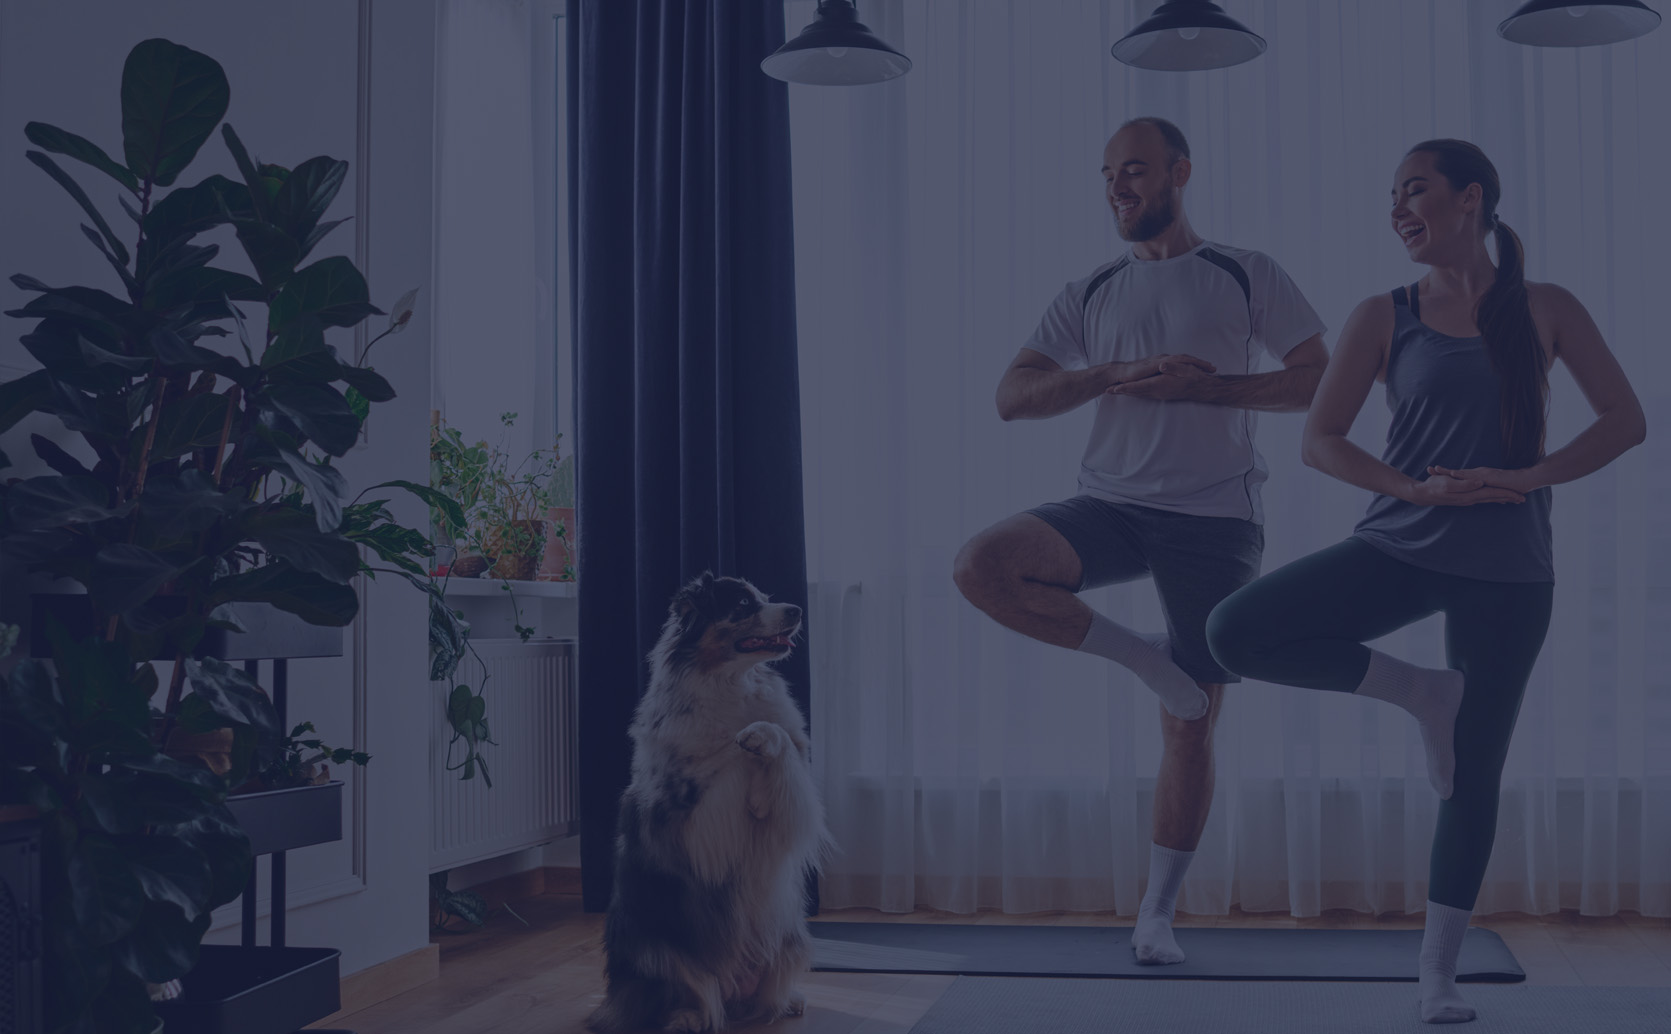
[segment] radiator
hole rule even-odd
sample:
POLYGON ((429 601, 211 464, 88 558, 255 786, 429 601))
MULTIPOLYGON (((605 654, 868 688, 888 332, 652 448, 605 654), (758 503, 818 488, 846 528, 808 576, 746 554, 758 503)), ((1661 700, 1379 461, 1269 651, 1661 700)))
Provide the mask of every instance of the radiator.
MULTIPOLYGON (((568 835, 577 829, 576 698, 573 642, 560 640, 524 642, 514 639, 473 641, 481 662, 467 652, 452 683, 432 683, 432 824, 430 872, 492 858, 568 835), (490 789, 479 771, 471 780, 461 780, 461 771, 447 771, 449 742, 454 734, 446 716, 447 696, 459 681, 481 688, 484 665, 487 682, 482 692, 487 704, 486 720, 495 743, 481 747, 494 783, 490 789)), ((453 747, 450 764, 458 765, 464 756, 462 741, 453 747)))

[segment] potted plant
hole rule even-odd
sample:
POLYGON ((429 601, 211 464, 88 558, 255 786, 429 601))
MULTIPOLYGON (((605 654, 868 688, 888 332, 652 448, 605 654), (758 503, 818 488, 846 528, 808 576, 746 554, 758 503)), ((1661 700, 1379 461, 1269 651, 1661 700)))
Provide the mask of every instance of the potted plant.
MULTIPOLYGON (((394 572, 430 596, 432 674, 450 678, 468 635, 428 577, 429 538, 395 520, 384 499, 352 497, 333 461, 355 445, 372 404, 394 398, 394 388, 367 363, 371 345, 349 360, 326 339, 381 313, 349 258, 307 258, 338 221, 323 219, 347 172, 347 163, 321 155, 288 167, 254 160, 224 116, 230 94, 224 71, 211 57, 153 38, 134 46, 123 69, 121 161, 88 139, 40 122, 27 124, 28 159, 63 187, 88 216, 82 232, 112 269, 111 290, 12 277, 34 299, 7 314, 35 322, 21 341, 42 368, 0 385, 0 435, 31 414, 45 414, 82 439, 74 452, 38 434, 29 444, 51 473, 0 483, 0 553, 26 575, 67 580, 83 588, 75 609, 45 611, 35 632, 50 648, 15 664, 0 689, 0 803, 30 804, 42 814, 49 1031, 145 1034, 157 1025, 147 990, 192 971, 212 909, 237 897, 251 870, 250 838, 227 806, 228 792, 257 770, 260 753, 283 754, 277 715, 263 688, 212 650, 216 638, 245 631, 238 608, 271 608, 311 625, 341 628, 359 611, 354 578, 394 572), (53 154, 81 162, 116 182, 127 219, 120 234, 53 154), (164 751, 176 732, 230 731, 224 772, 164 751), (217 129, 240 174, 174 185, 217 129), (219 246, 197 243, 200 233, 230 225, 255 275, 215 266, 219 246), (264 326, 241 306, 264 306, 264 326), (172 661, 164 684, 152 662, 172 661)), ((423 485, 393 480, 377 487, 409 491, 462 522, 453 501, 423 485)), ((413 312, 409 292, 375 341, 404 329, 413 312)))
POLYGON ((539 576, 544 579, 573 582, 576 578, 577 546, 577 531, 575 521, 574 480, 574 456, 571 454, 562 458, 555 467, 551 481, 550 492, 551 505, 547 511, 548 540, 539 576))
MULTIPOLYGON (((475 544, 490 563, 485 575, 511 581, 532 580, 546 545, 546 512, 551 505, 549 487, 558 459, 559 443, 555 442, 550 450, 536 449, 513 464, 511 455, 501 447, 491 448, 479 499, 470 515, 475 544)), ((517 413, 507 411, 499 417, 507 429, 513 426, 517 413)))

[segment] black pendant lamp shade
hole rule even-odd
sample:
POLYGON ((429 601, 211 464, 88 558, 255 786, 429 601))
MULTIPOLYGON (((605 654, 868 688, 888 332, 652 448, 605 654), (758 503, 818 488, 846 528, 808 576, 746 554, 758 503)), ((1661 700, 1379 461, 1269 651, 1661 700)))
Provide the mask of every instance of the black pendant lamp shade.
POLYGON ((886 81, 904 74, 912 67, 911 60, 873 35, 867 27, 859 22, 852 0, 819 0, 815 19, 795 38, 790 40, 762 61, 761 68, 767 75, 789 82, 817 85, 860 85, 886 81))
POLYGON ((1659 25, 1660 15, 1639 0, 1533 0, 1524 4, 1498 26, 1498 34, 1511 41, 1531 46, 1568 47, 1612 44, 1645 35, 1659 25))
POLYGON ((1251 60, 1266 51, 1266 41, 1226 14, 1221 7, 1209 0, 1167 0, 1156 9, 1153 15, 1112 46, 1112 56, 1127 64, 1148 69, 1185 71, 1227 67, 1251 60))

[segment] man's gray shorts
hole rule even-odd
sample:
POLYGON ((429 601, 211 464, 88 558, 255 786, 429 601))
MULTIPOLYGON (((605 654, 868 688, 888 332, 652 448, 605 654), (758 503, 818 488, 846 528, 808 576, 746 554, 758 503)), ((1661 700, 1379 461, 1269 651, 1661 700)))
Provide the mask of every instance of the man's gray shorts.
POLYGON ((1221 600, 1259 575, 1264 540, 1262 526, 1242 518, 1197 516, 1130 504, 1121 504, 1082 494, 1061 502, 1053 502, 1025 511, 1045 521, 1065 538, 1080 559, 1084 574, 1076 592, 1152 575, 1166 621, 1173 661, 1194 680, 1205 683, 1235 683, 1241 678, 1218 665, 1207 647, 1205 632, 1206 617, 1221 600))

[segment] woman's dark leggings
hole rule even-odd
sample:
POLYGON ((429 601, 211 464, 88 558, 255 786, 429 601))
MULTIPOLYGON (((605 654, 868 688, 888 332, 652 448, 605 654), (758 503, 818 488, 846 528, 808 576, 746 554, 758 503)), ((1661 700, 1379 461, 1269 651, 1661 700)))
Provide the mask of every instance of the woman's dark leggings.
POLYGON ((1437 612, 1444 612, 1447 665, 1465 674, 1465 693, 1455 725, 1455 771, 1453 795, 1441 803, 1430 857, 1429 900, 1472 911, 1494 842, 1501 773, 1525 687, 1549 625, 1553 584, 1492 582, 1432 572, 1390 557, 1358 539, 1352 538, 1267 574, 1225 598, 1208 617, 1207 634, 1210 649, 1221 665, 1248 678, 1306 688, 1353 692, 1362 681, 1370 656, 1364 644, 1437 612))

